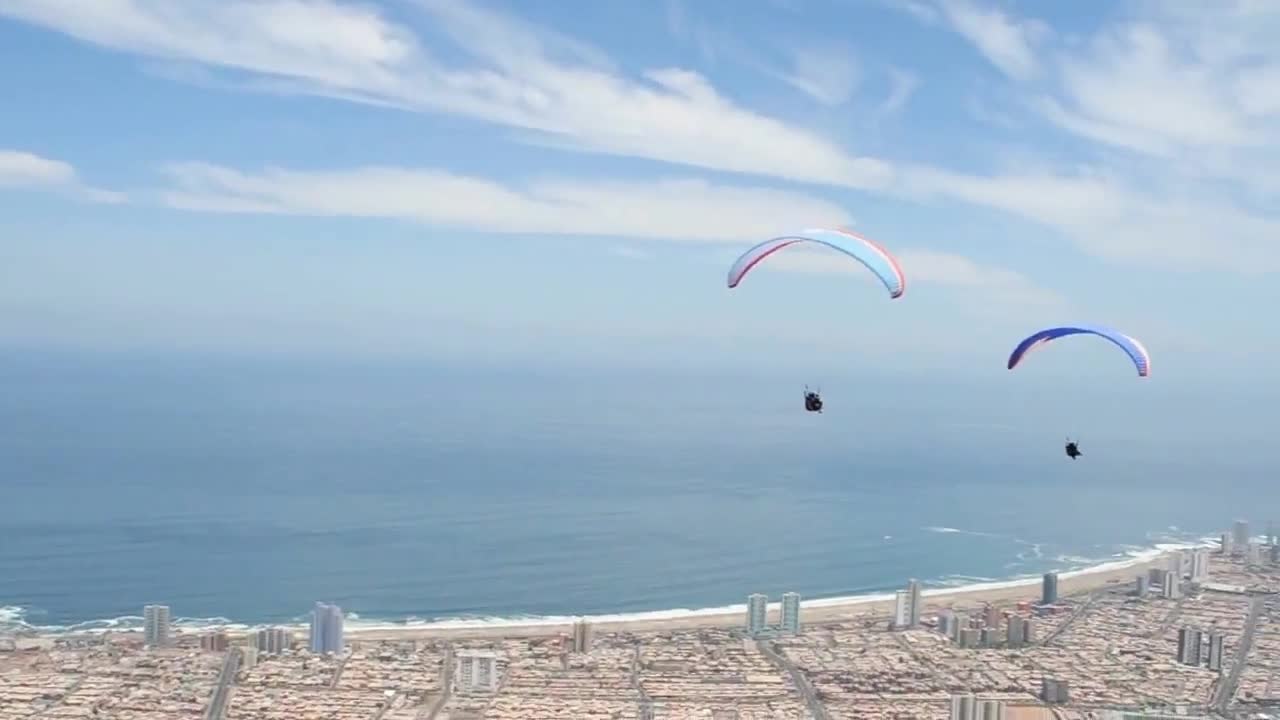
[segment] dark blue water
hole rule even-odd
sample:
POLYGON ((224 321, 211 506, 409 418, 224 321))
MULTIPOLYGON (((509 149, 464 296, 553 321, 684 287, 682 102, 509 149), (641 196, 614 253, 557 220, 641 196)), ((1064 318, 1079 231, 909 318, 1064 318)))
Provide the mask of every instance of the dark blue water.
POLYGON ((0 362, 0 606, 22 607, 31 624, 61 624, 136 614, 145 602, 168 602, 176 615, 260 622, 297 618, 317 599, 332 600, 367 619, 625 612, 737 604, 750 591, 836 596, 897 587, 906 579, 1001 578, 1100 560, 1164 536, 1204 536, 1245 515, 1260 532, 1275 501, 1269 457, 1254 450, 1259 435, 1238 411, 1249 399, 1165 394, 1136 399, 1122 390, 1025 385, 1013 392, 986 381, 901 376, 826 378, 827 413, 804 414, 793 376, 474 370, 415 365, 41 354, 11 351, 0 362), (1080 463, 1061 456, 1064 419, 1087 425, 1080 463))

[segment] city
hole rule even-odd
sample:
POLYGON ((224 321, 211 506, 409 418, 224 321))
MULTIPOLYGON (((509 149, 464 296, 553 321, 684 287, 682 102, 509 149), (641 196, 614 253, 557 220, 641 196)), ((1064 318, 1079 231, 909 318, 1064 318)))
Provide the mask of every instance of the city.
POLYGON ((341 608, 316 602, 309 628, 264 627, 240 634, 213 628, 195 634, 173 628, 168 606, 147 605, 143 631, 47 636, 28 631, 0 639, 0 720, 47 718, 269 720, 663 719, 751 720, 865 718, 875 720, 1127 720, 1141 718, 1269 718, 1268 708, 1280 708, 1280 548, 1272 532, 1259 544, 1241 520, 1216 548, 1180 550, 1118 571, 1047 574, 1037 583, 984 592, 948 593, 911 581, 889 602, 803 607, 800 595, 785 592, 776 605, 760 592, 748 597, 746 615, 665 623, 577 623, 515 633, 498 629, 445 632, 409 628, 371 632, 346 629, 341 608))

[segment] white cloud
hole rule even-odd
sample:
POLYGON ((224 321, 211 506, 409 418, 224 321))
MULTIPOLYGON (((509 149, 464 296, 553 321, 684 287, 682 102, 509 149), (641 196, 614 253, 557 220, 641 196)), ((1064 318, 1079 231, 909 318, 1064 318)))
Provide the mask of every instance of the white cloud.
POLYGON ((89 187, 82 184, 74 167, 66 162, 51 159, 23 151, 0 149, 0 188, 28 188, 65 191, 76 193, 92 201, 110 203, 121 202, 124 198, 122 194, 89 187))
POLYGON ((825 47, 805 46, 795 51, 792 71, 783 75, 786 82, 824 105, 839 106, 850 101, 860 81, 860 68, 852 49, 840 46, 825 47))
POLYGON ((1031 79, 1039 70, 1035 42, 1046 33, 1047 27, 1041 22, 1013 19, 997 9, 981 7, 967 0, 939 0, 939 5, 947 20, 954 30, 973 44, 986 59, 1007 75, 1018 80, 1031 79))
POLYGON ((642 182, 542 179, 517 187, 436 170, 371 167, 325 172, 303 172, 273 169, 254 174, 206 164, 181 164, 169 169, 176 186, 162 193, 162 200, 172 207, 204 212, 261 213, 403 219, 479 231, 742 242, 759 239, 765 234, 813 224, 849 222, 848 214, 837 205, 791 192, 762 188, 713 184, 692 178, 642 182))
POLYGON ((856 187, 879 187, 891 180, 891 166, 877 159, 857 157, 822 136, 741 107, 715 90, 701 75, 677 68, 657 68, 638 81, 616 73, 600 52, 518 20, 453 0, 415 0, 414 5, 428 15, 433 31, 451 37, 472 64, 453 68, 427 53, 413 33, 365 6, 347 5, 329 0, 188 0, 180 4, 161 0, 124 0, 87 4, 78 0, 12 0, 0 6, 0 14, 48 27, 105 47, 169 60, 193 62, 250 73, 259 87, 334 96, 349 100, 391 104, 412 110, 453 113, 547 135, 578 150, 647 158, 713 169, 856 187))
POLYGON ((890 68, 888 72, 890 84, 890 91, 887 97, 880 105, 879 110, 882 115, 887 115, 899 112, 907 103, 920 85, 920 77, 912 72, 896 68, 890 68))

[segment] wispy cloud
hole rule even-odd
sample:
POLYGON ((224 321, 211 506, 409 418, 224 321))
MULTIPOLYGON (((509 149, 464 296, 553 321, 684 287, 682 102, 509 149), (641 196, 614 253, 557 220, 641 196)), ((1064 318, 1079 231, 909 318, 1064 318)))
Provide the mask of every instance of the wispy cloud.
POLYGON ((108 203, 121 202, 125 199, 122 194, 95 188, 83 184, 73 166, 65 162, 47 158, 24 151, 0 149, 0 188, 21 188, 51 190, 73 193, 91 201, 108 203))
POLYGON ((325 172, 270 169, 254 173, 205 164, 179 164, 167 169, 175 185, 159 193, 162 201, 171 207, 202 212, 288 214, 314 216, 347 216, 409 220, 462 229, 510 233, 590 235, 657 239, 743 242, 760 239, 764 233, 785 231, 817 222, 849 222, 848 214, 839 206, 796 193, 764 188, 715 184, 696 179, 620 182, 605 180, 542 179, 516 186, 435 170, 370 167, 325 172))
POLYGON ((983 7, 969 0, 937 0, 942 14, 954 30, 969 41, 986 59, 1008 76, 1020 80, 1025 80, 1034 76, 1039 68, 1035 46, 1036 40, 1047 33, 1047 26, 1038 21, 1014 19, 997 9, 983 7))
POLYGON ((805 46, 795 51, 791 71, 783 74, 785 81, 824 105, 833 106, 843 105, 851 100, 860 81, 860 68, 855 55, 850 48, 837 45, 827 47, 805 46))
POLYGON ((917 74, 897 68, 890 68, 888 74, 890 85, 890 92, 878 109, 882 115, 888 115, 896 113, 902 110, 920 85, 920 79, 917 74))
POLYGON ((159 0, 87 5, 76 0, 16 0, 0 5, 0 14, 48 27, 99 45, 146 56, 199 63, 249 74, 252 87, 331 96, 353 101, 389 104, 412 110, 451 113, 543 134, 577 150, 654 159, 698 167, 857 187, 880 187, 890 180, 891 167, 881 160, 855 156, 827 138, 742 107, 722 95, 700 74, 677 68, 654 68, 635 80, 613 70, 600 52, 519 20, 458 0, 414 0, 413 4, 428 16, 434 31, 453 40, 456 48, 471 59, 471 66, 450 67, 426 51, 415 34, 367 7, 316 0, 305 5, 289 0, 191 0, 177 4, 159 0))

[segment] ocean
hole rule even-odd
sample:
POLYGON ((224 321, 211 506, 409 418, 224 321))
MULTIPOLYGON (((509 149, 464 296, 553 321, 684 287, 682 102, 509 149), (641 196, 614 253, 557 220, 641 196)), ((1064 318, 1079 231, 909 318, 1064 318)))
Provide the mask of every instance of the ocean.
POLYGON ((893 590, 914 576, 937 588, 1085 567, 1137 554, 1161 542, 1197 541, 1246 516, 1261 534, 1274 496, 1267 457, 1246 451, 1255 438, 1229 421, 1233 408, 1166 394, 1141 398, 1125 390, 1025 385, 1012 392, 996 378, 956 379, 861 374, 825 379, 826 413, 804 414, 798 377, 754 372, 469 369, 423 364, 9 352, 0 365, 0 623, 46 627, 98 627, 133 622, 145 603, 164 603, 189 622, 292 623, 318 599, 338 603, 359 623, 666 612, 740 604, 750 592, 829 598, 893 590), (1084 458, 1073 463, 1061 453, 1063 435, 1081 431, 1084 458), (1169 424, 1176 407, 1204 407, 1192 429, 1169 424))

